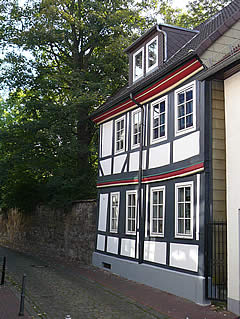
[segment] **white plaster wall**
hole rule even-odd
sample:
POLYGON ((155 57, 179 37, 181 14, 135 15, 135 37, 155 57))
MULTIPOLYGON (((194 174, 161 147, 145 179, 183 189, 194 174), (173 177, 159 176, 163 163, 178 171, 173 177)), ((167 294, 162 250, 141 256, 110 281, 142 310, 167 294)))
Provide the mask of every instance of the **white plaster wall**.
POLYGON ((129 257, 135 258, 135 240, 129 239, 122 239, 121 244, 121 255, 129 257))
POLYGON ((118 243, 119 239, 115 237, 107 237, 107 252, 115 254, 118 254, 118 243))
POLYGON ((165 242, 161 242, 145 241, 144 244, 144 258, 145 260, 153 262, 162 264, 166 264, 166 244, 165 242))
POLYGON ((103 235, 98 235, 97 240, 97 249, 103 251, 105 250, 105 236, 103 235))
POLYGON ((109 121, 109 122, 104 123, 102 127, 102 139, 101 143, 102 147, 102 151, 101 156, 103 157, 108 156, 112 154, 113 133, 113 121, 109 121))
POLYGON ((226 134, 226 171, 227 205, 227 226, 228 244, 227 248, 228 254, 228 298, 238 301, 240 300, 240 251, 239 220, 240 198, 239 194, 240 190, 240 111, 240 72, 223 81, 224 82, 225 96, 225 112, 226 134))
MULTIPOLYGON (((129 162, 129 171, 138 171, 139 169, 139 151, 135 151, 137 152, 130 153, 129 162)), ((142 160, 142 165, 143 169, 146 169, 146 151, 143 151, 142 160)))
POLYGON ((112 159, 110 158, 105 160, 100 161, 100 164, 103 171, 104 176, 112 174, 111 173, 111 167, 112 159))
POLYGON ((108 194, 100 194, 99 207, 99 215, 98 226, 98 230, 102 231, 106 231, 107 212, 108 204, 108 194))
POLYGON ((179 244, 171 243, 170 246, 170 266, 197 272, 198 270, 198 245, 191 245, 179 244))
POLYGON ((154 168, 162 166, 167 165, 170 163, 170 143, 168 143, 155 147, 151 147, 149 151, 149 168, 154 168))
POLYGON ((183 137, 174 141, 173 144, 173 162, 176 162, 184 160, 199 154, 200 150, 200 132, 198 131, 183 137))
POLYGON ((127 156, 126 154, 122 155, 116 156, 114 158, 114 161, 113 174, 116 174, 121 173, 124 164, 127 156))

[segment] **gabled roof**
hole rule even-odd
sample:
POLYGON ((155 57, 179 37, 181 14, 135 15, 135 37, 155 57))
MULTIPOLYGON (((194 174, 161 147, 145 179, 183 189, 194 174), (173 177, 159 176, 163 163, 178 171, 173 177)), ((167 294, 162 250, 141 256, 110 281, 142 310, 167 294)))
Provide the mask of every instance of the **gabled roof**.
MULTIPOLYGON (((161 64, 157 70, 130 86, 127 85, 110 98, 92 114, 92 118, 104 112, 118 103, 127 98, 131 92, 134 95, 146 86, 151 84, 151 83, 164 76, 185 62, 194 57, 198 57, 210 47, 214 42, 237 22, 240 18, 240 0, 233 0, 232 2, 212 17, 200 25, 196 29, 198 32, 179 50, 165 62, 161 64)), ((149 30, 151 30, 156 27, 155 26, 149 30)))

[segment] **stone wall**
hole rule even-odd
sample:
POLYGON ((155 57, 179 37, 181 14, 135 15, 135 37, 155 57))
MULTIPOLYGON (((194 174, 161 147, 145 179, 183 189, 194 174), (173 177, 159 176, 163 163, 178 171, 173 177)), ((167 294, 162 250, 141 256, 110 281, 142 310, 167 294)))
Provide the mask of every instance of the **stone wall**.
POLYGON ((34 253, 52 255, 68 258, 79 261, 85 264, 90 264, 92 255, 94 249, 96 233, 96 201, 77 201, 72 204, 72 209, 68 211, 62 209, 54 210, 48 208, 44 206, 39 206, 31 217, 20 213, 16 210, 9 211, 8 214, 0 214, 0 244, 24 251, 28 251, 34 253))

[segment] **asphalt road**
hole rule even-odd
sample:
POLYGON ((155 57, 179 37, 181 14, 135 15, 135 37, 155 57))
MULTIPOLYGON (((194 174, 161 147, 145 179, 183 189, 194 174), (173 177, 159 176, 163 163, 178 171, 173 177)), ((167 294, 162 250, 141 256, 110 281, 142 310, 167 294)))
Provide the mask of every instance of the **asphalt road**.
POLYGON ((99 284, 88 279, 82 276, 73 268, 56 260, 52 259, 35 257, 6 248, 0 247, 0 256, 7 256, 7 280, 18 289, 20 289, 23 274, 26 274, 26 306, 34 318, 64 319, 68 313, 72 319, 90 318, 105 319, 125 319, 129 318, 134 319, 147 319, 166 318, 152 310, 114 292, 105 288, 99 284))

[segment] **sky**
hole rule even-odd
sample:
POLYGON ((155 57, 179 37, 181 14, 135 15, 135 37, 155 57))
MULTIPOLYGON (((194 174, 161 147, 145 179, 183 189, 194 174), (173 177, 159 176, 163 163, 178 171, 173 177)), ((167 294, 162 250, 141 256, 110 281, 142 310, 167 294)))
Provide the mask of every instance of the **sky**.
POLYGON ((184 8, 186 5, 188 1, 189 0, 173 0, 173 6, 176 8, 184 8))
MULTIPOLYGON (((189 0, 173 0, 173 6, 176 8, 184 8, 188 1, 189 0)), ((18 0, 20 5, 24 5, 24 2, 27 0, 18 0)))

